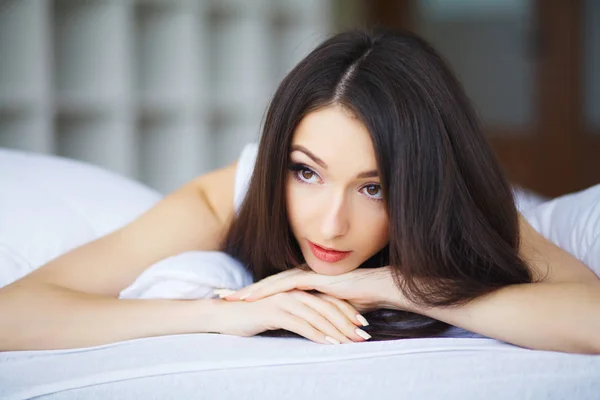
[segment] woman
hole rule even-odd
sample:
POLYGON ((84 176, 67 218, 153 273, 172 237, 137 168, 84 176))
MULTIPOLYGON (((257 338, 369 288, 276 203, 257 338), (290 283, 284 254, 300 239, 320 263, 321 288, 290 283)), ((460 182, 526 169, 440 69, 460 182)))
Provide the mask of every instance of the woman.
POLYGON ((485 139, 461 86, 435 51, 418 37, 406 33, 356 30, 335 35, 316 48, 289 73, 279 87, 269 107, 255 165, 241 208, 233 209, 233 194, 236 171, 253 167, 237 163, 195 179, 166 198, 131 224, 63 255, 0 291, 0 304, 13 304, 2 316, 1 349, 55 348, 86 346, 146 336, 181 333, 212 332, 246 336, 282 329, 321 343, 359 342, 371 338, 398 338, 436 335, 453 325, 528 348, 587 353, 599 352, 598 326, 585 315, 596 312, 600 291, 597 277, 585 265, 538 234, 516 211, 511 189, 485 139), (241 260, 251 271, 256 283, 222 299, 184 300, 116 300, 117 294, 150 265, 167 257, 189 250, 223 250, 241 260))

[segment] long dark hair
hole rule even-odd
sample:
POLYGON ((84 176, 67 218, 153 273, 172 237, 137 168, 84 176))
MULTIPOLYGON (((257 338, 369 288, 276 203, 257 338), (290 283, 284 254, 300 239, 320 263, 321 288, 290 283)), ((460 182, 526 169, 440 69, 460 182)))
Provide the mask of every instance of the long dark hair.
MULTIPOLYGON (((519 241, 518 215, 510 185, 482 132, 474 110, 461 85, 444 61, 430 45, 415 34, 376 27, 369 29, 355 29, 334 35, 318 46, 285 77, 276 91, 267 112, 254 170, 245 199, 224 240, 223 250, 244 263, 257 281, 303 263, 303 257, 289 225, 285 203, 285 182, 292 136, 300 120, 310 112, 333 105, 339 105, 352 111, 370 131, 377 160, 389 221, 390 244, 360 267, 372 268, 389 264, 393 267, 396 285, 408 299, 419 306, 432 307, 459 306, 507 285, 532 282, 533 278, 527 265, 518 255, 519 241)), ((448 329, 451 325, 416 313, 381 309, 365 314, 371 325, 365 328, 376 340, 436 336, 448 329)))

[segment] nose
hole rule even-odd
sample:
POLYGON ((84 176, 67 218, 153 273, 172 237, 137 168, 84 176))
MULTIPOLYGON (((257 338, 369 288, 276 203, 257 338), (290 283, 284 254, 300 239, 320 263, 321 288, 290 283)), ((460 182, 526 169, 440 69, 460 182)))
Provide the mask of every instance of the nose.
POLYGON ((324 213, 321 225, 321 235, 324 240, 329 241, 339 238, 347 234, 350 226, 348 211, 349 206, 343 192, 333 193, 327 200, 328 203, 323 206, 324 213))

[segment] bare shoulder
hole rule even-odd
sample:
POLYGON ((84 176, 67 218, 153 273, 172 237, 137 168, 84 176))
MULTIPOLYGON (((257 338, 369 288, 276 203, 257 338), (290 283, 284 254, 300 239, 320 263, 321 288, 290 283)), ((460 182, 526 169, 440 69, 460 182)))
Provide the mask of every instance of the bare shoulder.
POLYGON ((234 213, 234 205, 233 201, 234 197, 235 179, 238 161, 236 161, 229 165, 200 176, 191 182, 198 189, 213 213, 218 219, 224 223, 231 220, 234 213))
POLYGON ((227 232, 235 214, 234 203, 235 178, 237 167, 237 161, 231 164, 196 177, 164 198, 161 202, 148 212, 145 217, 146 223, 142 221, 143 217, 128 228, 138 236, 144 236, 144 232, 156 231, 156 237, 167 242, 174 239, 179 238, 169 250, 169 254, 163 253, 165 257, 178 252, 192 250, 217 250, 223 235, 227 232), (170 234, 171 238, 165 236, 170 234))
POLYGON ((197 250, 218 250, 221 240, 228 230, 234 212, 233 197, 237 162, 227 166, 193 179, 163 198, 151 208, 130 223, 115 231, 66 253, 35 270, 21 280, 36 280, 84 292, 100 294, 115 297, 130 284, 149 266, 163 259, 183 252, 197 250))

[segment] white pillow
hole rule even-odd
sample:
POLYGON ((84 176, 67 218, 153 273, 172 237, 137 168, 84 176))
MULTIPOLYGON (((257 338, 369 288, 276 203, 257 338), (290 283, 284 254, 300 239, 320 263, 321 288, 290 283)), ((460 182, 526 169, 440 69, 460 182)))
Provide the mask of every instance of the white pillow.
POLYGON ((112 231, 128 223, 156 203, 162 196, 157 192, 139 183, 93 165, 65 158, 5 149, 0 149, 0 234, 0 287, 7 285, 61 254, 112 231))
POLYGON ((160 298, 165 299, 190 299, 209 298, 214 296, 213 289, 224 288, 236 290, 253 283, 251 274, 245 269, 241 263, 226 253, 214 251, 194 251, 180 254, 166 259, 155 264, 147 269, 128 287, 121 291, 119 298, 142 299, 160 298))
POLYGON ((521 187, 517 185, 513 185, 513 195, 516 207, 522 213, 526 210, 539 205, 551 199, 532 191, 521 187))
MULTIPOLYGON (((4 149, 0 149, 0 242, 0 288, 18 279, 63 253, 122 227, 150 208, 162 198, 161 194, 137 182, 96 166, 65 158, 4 149)), ((121 292, 119 298, 192 298, 211 297, 213 288, 237 288, 245 286, 253 282, 249 273, 238 261, 223 253, 194 251, 180 254, 160 261, 149 267, 128 287, 121 292)))
POLYGON ((550 241, 569 252, 589 267, 600 277, 600 183, 578 192, 561 196, 534 207, 523 209, 522 214, 534 228, 550 241))

